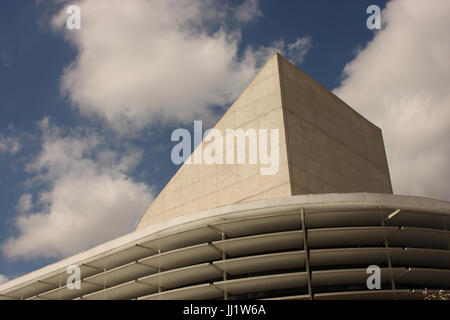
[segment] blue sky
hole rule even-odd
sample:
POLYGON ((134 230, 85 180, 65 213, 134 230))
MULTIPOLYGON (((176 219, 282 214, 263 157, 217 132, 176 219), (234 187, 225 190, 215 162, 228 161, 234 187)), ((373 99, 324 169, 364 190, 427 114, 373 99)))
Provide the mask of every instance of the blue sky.
POLYGON ((183 11, 158 1, 134 0, 125 2, 100 0, 64 1, 7 1, 0 3, 0 276, 11 279, 72 254, 132 231, 147 206, 178 168, 170 162, 171 132, 178 127, 189 127, 195 118, 213 124, 226 110, 270 55, 278 50, 305 71, 383 129, 395 193, 420 195, 449 200, 449 94, 448 2, 436 0, 434 9, 415 1, 370 1, 358 0, 336 1, 300 1, 240 0, 226 2, 181 0, 183 11), (82 30, 67 30, 64 26, 67 15, 64 8, 72 3, 81 7, 82 30), (375 3, 382 9, 383 30, 375 31, 366 28, 366 8, 375 3), (194 55, 206 48, 202 61, 194 55))

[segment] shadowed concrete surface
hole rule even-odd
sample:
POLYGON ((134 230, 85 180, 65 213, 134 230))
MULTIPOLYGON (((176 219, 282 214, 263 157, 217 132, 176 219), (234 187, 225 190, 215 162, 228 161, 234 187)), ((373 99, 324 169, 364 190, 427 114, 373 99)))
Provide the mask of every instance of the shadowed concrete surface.
POLYGON ((390 177, 381 130, 363 117, 324 87, 281 56, 277 55, 279 68, 285 125, 290 174, 292 195, 318 193, 347 192, 359 192, 392 193, 390 177))

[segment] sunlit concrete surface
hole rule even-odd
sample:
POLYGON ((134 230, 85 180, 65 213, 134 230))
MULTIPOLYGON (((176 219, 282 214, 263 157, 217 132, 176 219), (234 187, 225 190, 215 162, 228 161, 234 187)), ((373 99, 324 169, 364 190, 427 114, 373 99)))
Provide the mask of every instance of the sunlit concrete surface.
POLYGON ((364 118, 324 87, 277 53, 267 63, 255 78, 216 124, 215 128, 223 132, 227 129, 280 129, 280 152, 279 171, 274 175, 260 175, 260 164, 210 164, 184 164, 151 204, 139 224, 137 229, 168 219, 190 213, 231 204, 301 194, 343 192, 361 192, 392 193, 392 189, 381 130, 364 118))

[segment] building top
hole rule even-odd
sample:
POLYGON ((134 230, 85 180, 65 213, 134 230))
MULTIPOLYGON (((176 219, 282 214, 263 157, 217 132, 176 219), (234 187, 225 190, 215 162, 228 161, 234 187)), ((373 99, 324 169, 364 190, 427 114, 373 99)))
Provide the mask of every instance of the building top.
MULTIPOLYGON (((227 129, 249 131, 267 130, 267 155, 275 156, 272 140, 274 129, 278 129, 277 163, 270 174, 262 174, 260 162, 251 165, 250 161, 239 164, 217 164, 195 163, 196 154, 201 154, 215 140, 203 141, 167 184, 151 204, 138 225, 138 229, 176 217, 191 213, 232 204, 304 194, 362 192, 393 193, 381 130, 350 107, 323 86, 278 54, 275 54, 267 63, 213 128, 223 133, 223 141, 227 129)), ((237 138, 236 145, 229 148, 224 140, 222 146, 222 150, 225 155, 232 149, 237 154, 237 138)), ((249 149, 245 159, 249 160, 249 149)))

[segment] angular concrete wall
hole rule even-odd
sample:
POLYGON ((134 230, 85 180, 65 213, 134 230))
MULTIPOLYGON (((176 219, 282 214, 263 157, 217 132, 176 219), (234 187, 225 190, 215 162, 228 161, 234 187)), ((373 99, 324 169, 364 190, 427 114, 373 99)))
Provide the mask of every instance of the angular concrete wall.
MULTIPOLYGON (((228 165, 184 164, 152 203, 138 225, 138 229, 172 218, 203 210, 242 202, 283 197, 297 194, 347 192, 368 192, 393 193, 380 129, 365 119, 324 87, 276 53, 268 62, 246 89, 218 122, 215 127, 223 132, 227 129, 280 129, 280 162, 279 171, 274 175, 260 175, 260 165, 242 164, 228 165)), ((202 142, 203 147, 207 144, 202 142)))
POLYGON ((323 86, 282 57, 278 55, 282 94, 282 98, 286 121, 285 126, 287 135, 290 172, 293 194, 297 195, 314 193, 355 192, 393 193, 381 130, 350 107, 323 86))
MULTIPOLYGON (((280 129, 280 164, 278 173, 274 175, 260 175, 260 165, 241 164, 229 165, 184 164, 152 203, 141 220, 138 229, 164 220, 194 212, 235 203, 288 196, 292 194, 287 162, 287 156, 282 105, 281 99, 278 64, 277 56, 273 56, 255 78, 218 122, 214 128, 221 130, 242 128, 244 131, 250 128, 259 129, 280 129)), ((202 142, 203 148, 206 142, 202 142)))

